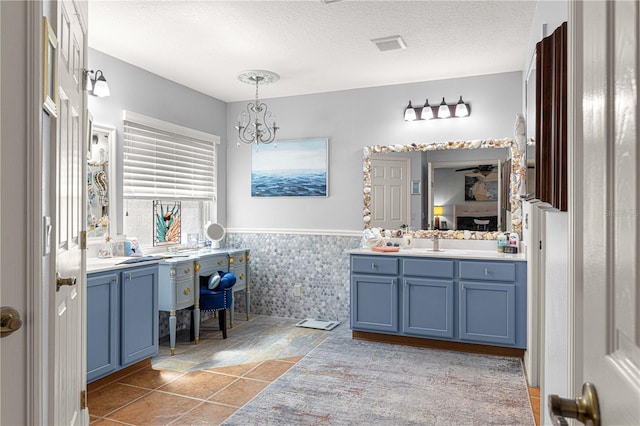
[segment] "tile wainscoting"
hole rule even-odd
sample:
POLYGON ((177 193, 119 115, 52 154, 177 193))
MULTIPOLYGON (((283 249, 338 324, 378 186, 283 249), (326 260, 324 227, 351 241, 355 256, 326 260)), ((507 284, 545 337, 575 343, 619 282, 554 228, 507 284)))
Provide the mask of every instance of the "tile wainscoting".
MULTIPOLYGON (((349 257, 345 251, 360 247, 361 236, 295 234, 291 233, 241 233, 228 232, 226 239, 226 247, 241 247, 249 249, 251 254, 250 280, 251 300, 251 313, 255 314, 297 319, 312 318, 333 320, 337 319, 344 324, 349 324, 349 257), (301 297, 294 296, 293 286, 297 284, 301 286, 301 297)), ((190 309, 177 311, 177 330, 190 328, 190 309)), ((237 292, 234 297, 235 315, 242 315, 246 312, 243 292, 237 292)), ((169 335, 168 312, 160 312, 159 331, 160 338, 169 335)), ((213 315, 203 312, 202 321, 213 315)))
MULTIPOLYGON (((251 256, 250 282, 251 286, 251 312, 256 314, 299 319, 309 318, 338 320, 348 324, 349 314, 349 258, 346 251, 360 246, 361 237, 356 236, 295 234, 291 233, 236 233, 230 232, 227 236, 227 247, 245 247, 250 250, 251 256), (293 288, 298 283, 301 288, 301 297, 295 297, 293 288)), ((240 297, 235 299, 237 314, 244 313, 244 298, 240 297)))

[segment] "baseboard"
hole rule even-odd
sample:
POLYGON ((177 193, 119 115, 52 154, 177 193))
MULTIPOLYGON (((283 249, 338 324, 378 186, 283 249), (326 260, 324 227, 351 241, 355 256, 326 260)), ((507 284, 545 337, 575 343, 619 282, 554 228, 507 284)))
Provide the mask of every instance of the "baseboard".
POLYGON ((522 359, 524 355, 524 349, 511 348, 485 345, 438 340, 415 337, 394 335, 366 332, 353 330, 352 335, 353 340, 354 339, 405 345, 463 352, 514 357, 522 359))
POLYGON ((109 375, 87 384, 87 392, 89 393, 94 391, 100 388, 115 382, 128 375, 144 368, 151 367, 151 357, 117 371, 109 375))

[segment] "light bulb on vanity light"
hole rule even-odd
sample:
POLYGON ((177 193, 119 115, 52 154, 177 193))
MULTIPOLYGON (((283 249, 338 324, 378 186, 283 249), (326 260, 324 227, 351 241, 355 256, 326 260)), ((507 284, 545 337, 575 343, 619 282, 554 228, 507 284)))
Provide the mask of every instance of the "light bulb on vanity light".
POLYGON ((466 117, 469 115, 469 111, 467 106, 462 99, 462 96, 460 96, 459 100, 456 106, 455 113, 455 117, 466 117))
POLYGON ((429 103, 427 98, 422 109, 421 115, 421 119, 426 120, 432 119, 434 118, 433 113, 433 111, 429 103))
POLYGON ((449 107, 446 102, 444 96, 438 110, 438 118, 447 118, 451 117, 449 107))
POLYGON ((404 115, 404 120, 407 121, 412 121, 416 120, 416 113, 411 103, 411 101, 409 101, 409 103, 405 110, 404 115))

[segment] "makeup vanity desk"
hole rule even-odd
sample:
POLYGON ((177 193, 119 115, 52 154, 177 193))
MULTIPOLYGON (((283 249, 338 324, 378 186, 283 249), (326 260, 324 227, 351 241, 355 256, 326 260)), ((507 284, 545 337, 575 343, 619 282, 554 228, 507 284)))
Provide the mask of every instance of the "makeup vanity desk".
MULTIPOLYGON (((191 252, 180 253, 180 257, 166 259, 159 263, 159 310, 169 312, 169 322, 171 355, 175 355, 176 327, 176 311, 194 306, 194 328, 195 344, 199 343, 200 307, 199 298, 200 279, 206 279, 214 273, 220 271, 233 273, 236 277, 236 283, 233 287, 232 292, 245 291, 246 316, 248 321, 250 312, 250 291, 249 276, 250 252, 246 249, 208 249, 191 252)), ((234 310, 234 301, 230 309, 230 324, 233 328, 234 310)))
POLYGON ((511 348, 521 351, 526 347, 527 299, 527 266, 524 254, 504 254, 489 250, 446 250, 437 253, 421 247, 387 253, 375 252, 368 248, 350 250, 350 283, 351 289, 350 322, 354 337, 372 340, 383 340, 421 344, 416 338, 436 340, 435 346, 463 349, 470 344, 511 348))

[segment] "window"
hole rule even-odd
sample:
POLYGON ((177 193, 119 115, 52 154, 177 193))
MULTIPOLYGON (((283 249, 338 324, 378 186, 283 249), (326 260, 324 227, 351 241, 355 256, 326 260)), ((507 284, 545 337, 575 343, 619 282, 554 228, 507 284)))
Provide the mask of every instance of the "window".
POLYGON ((151 246, 153 242, 153 200, 171 201, 182 200, 182 242, 186 243, 187 235, 191 233, 201 234, 205 222, 214 219, 211 214, 214 210, 216 195, 216 145, 219 141, 219 137, 131 112, 125 110, 124 117, 123 189, 124 209, 124 231, 128 238, 135 237, 144 246, 151 246))

